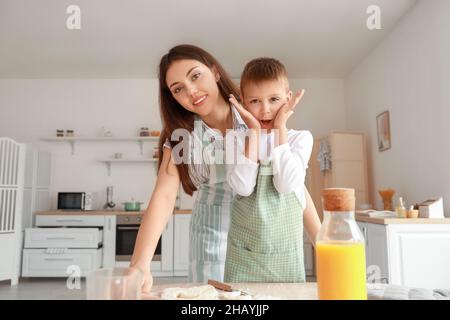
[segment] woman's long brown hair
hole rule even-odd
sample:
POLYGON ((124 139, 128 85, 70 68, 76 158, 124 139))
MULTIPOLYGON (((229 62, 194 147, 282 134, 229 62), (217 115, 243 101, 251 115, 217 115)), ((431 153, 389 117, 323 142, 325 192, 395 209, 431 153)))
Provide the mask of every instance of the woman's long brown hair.
MULTIPOLYGON (((194 127, 194 118, 195 114, 185 109, 176 101, 166 83, 166 75, 169 68, 173 62, 186 59, 199 61, 211 69, 214 67, 220 76, 218 83, 219 92, 226 102, 230 94, 234 95, 239 98, 239 91, 237 87, 217 60, 210 54, 206 51, 198 47, 191 45, 179 45, 174 47, 166 54, 161 59, 159 67, 159 93, 160 111, 163 127, 159 143, 159 156, 158 169, 161 165, 163 150, 163 146, 167 138, 169 140, 172 148, 182 141, 171 141, 170 136, 175 129, 182 128, 192 132, 194 127)), ((192 182, 189 175, 187 162, 176 165, 184 191, 191 196, 196 189, 192 182)))

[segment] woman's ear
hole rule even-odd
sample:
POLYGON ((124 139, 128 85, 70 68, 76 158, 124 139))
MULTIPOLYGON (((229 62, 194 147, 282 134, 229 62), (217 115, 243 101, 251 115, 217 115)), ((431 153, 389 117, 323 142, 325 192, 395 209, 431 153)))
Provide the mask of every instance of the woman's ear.
POLYGON ((220 74, 215 66, 212 66, 211 70, 215 78, 215 80, 217 83, 220 79, 220 74))

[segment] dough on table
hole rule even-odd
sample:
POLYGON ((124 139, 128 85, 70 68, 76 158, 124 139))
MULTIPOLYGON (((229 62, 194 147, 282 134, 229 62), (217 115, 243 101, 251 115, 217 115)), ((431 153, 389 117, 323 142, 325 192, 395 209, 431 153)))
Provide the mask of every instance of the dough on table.
POLYGON ((218 299, 218 293, 214 287, 210 285, 205 285, 201 286, 183 288, 178 287, 172 288, 168 288, 164 289, 161 295, 161 299, 166 300, 184 299, 191 300, 214 300, 218 299))

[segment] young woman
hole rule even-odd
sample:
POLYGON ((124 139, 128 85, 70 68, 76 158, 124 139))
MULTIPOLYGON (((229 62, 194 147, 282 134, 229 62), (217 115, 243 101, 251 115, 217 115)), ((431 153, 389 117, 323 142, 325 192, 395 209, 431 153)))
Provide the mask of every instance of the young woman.
MULTIPOLYGON (((168 220, 172 214, 180 182, 185 192, 192 195, 193 191, 198 190, 193 209, 190 227, 189 260, 189 280, 193 282, 205 282, 209 279, 223 280, 230 212, 234 194, 226 180, 226 165, 201 157, 201 162, 192 160, 203 154, 205 143, 223 151, 224 136, 227 129, 245 129, 248 116, 244 112, 242 116, 228 101, 230 93, 239 98, 238 89, 220 64, 211 54, 200 48, 190 45, 180 45, 171 49, 161 60, 159 70, 160 111, 163 123, 163 128, 160 143, 160 161, 157 181, 138 234, 131 264, 141 270, 144 274, 143 292, 149 292, 153 281, 149 268, 157 243, 168 220), (185 129, 192 134, 192 139, 188 141, 189 149, 184 148, 180 156, 189 160, 180 163, 175 151, 181 141, 171 140, 172 134, 178 129, 185 129), (197 137, 204 137, 199 144, 192 143, 197 137)), ((306 191, 307 204, 304 214, 305 229, 317 230, 318 218, 313 202, 306 191)), ((311 231, 311 235, 313 240, 315 236, 311 231)))

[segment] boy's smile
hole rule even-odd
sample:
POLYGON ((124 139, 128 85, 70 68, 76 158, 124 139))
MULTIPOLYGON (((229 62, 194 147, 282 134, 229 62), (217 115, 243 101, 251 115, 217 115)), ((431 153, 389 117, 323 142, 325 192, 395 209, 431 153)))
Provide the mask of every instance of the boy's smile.
POLYGON ((244 105, 247 110, 259 121, 262 129, 270 130, 274 128, 274 122, 280 108, 291 98, 292 94, 284 80, 280 79, 281 80, 269 80, 257 83, 250 83, 246 84, 242 91, 244 105))

